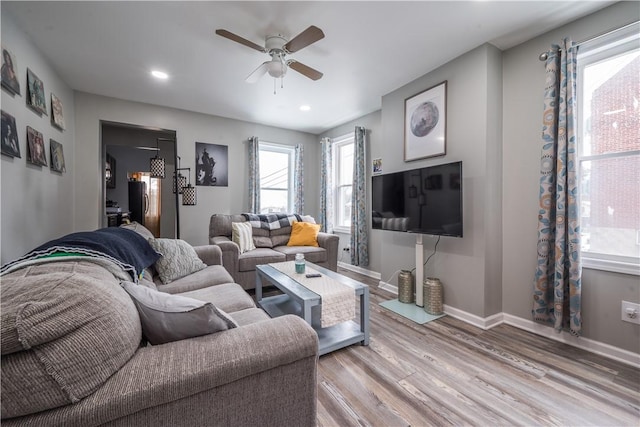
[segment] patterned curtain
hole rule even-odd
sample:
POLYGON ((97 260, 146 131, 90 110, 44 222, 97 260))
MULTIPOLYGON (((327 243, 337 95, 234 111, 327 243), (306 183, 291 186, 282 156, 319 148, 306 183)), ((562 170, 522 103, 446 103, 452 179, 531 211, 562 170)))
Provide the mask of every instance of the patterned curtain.
POLYGON ((248 166, 249 172, 249 212, 251 213, 260 214, 260 183, 259 160, 259 141, 258 137, 252 137, 248 139, 249 154, 248 166))
POLYGON ((355 130, 354 141, 354 160, 352 194, 351 233, 350 251, 351 255, 351 264, 355 266, 366 266, 369 264, 368 251, 368 230, 366 212, 366 171, 365 138, 366 132, 365 128, 356 126, 355 130))
POLYGON ((303 156, 304 152, 302 143, 295 146, 295 157, 294 180, 294 212, 300 215, 304 215, 304 171, 303 156))
POLYGON ((322 138, 321 143, 321 180, 320 203, 320 211, 319 222, 322 226, 321 230, 324 232, 331 233, 333 232, 333 185, 332 179, 333 175, 332 164, 333 166, 332 153, 332 143, 330 138, 322 138))
POLYGON ((533 320, 553 325, 556 331, 567 329, 575 336, 581 335, 581 278, 580 239, 577 164, 576 117, 576 48, 570 39, 564 39, 564 46, 553 45, 546 63, 546 77, 543 119, 539 210, 538 215, 538 241, 537 245, 538 259, 535 276, 533 298, 533 320))

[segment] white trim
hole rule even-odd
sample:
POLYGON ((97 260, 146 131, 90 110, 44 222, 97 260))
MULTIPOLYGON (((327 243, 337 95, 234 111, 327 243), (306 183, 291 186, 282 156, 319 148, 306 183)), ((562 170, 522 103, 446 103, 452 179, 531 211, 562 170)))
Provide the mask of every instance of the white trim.
POLYGON ((502 312, 504 323, 536 334, 560 342, 625 363, 640 369, 640 354, 636 353, 594 340, 582 337, 578 338, 567 332, 556 333, 553 328, 525 319, 502 312))
POLYGON ((590 269, 608 271, 632 275, 640 276, 640 265, 638 264, 617 261, 599 258, 590 258, 585 254, 582 258, 582 267, 586 269, 590 269))
POLYGON ((378 286, 378 288, 386 291, 391 293, 395 295, 398 295, 398 290, 397 286, 387 282, 380 280, 378 286))
POLYGON ((374 279, 381 280, 381 274, 377 272, 363 268, 358 266, 354 266, 350 264, 338 261, 337 265, 342 268, 351 271, 361 274, 374 279))
POLYGON ((485 318, 475 315, 445 304, 443 307, 445 313, 450 316, 456 318, 479 328, 486 330, 490 329, 502 323, 503 321, 502 317, 502 313, 498 313, 485 318))

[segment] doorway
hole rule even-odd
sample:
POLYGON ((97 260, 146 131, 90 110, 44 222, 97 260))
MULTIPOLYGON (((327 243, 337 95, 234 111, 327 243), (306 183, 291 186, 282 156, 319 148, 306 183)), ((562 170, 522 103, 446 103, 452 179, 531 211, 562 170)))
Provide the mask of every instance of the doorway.
POLYGON ((103 163, 104 200, 103 227, 118 225, 131 219, 141 223, 153 233, 155 237, 172 238, 179 238, 179 213, 178 194, 173 192, 173 176, 176 166, 177 143, 175 131, 122 123, 101 121, 101 140, 103 163), (165 178, 150 178, 150 159, 156 156, 165 159, 165 178), (140 215, 140 209, 148 213, 140 215), (139 189, 144 182, 145 190, 139 189))

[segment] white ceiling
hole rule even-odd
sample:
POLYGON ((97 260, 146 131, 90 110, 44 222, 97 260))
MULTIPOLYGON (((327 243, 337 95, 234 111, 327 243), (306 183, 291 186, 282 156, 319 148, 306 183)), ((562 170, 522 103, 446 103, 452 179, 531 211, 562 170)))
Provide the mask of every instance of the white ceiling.
POLYGON ((9 12, 69 86, 80 91, 243 120, 317 134, 380 108, 382 96, 488 41, 503 50, 613 3, 597 1, 533 1, 291 2, 30 2, 1 1, 2 13, 9 12), (263 46, 265 36, 279 33, 291 39, 310 25, 316 25, 324 31, 326 38, 290 56, 324 73, 324 77, 315 82, 289 69, 282 88, 273 95, 273 78, 266 75, 257 84, 248 84, 243 80, 269 56, 213 34, 216 29, 223 28, 263 46), (163 82, 152 79, 149 73, 154 68, 166 71, 171 79, 163 82), (311 112, 301 112, 298 107, 303 104, 311 105, 311 112))

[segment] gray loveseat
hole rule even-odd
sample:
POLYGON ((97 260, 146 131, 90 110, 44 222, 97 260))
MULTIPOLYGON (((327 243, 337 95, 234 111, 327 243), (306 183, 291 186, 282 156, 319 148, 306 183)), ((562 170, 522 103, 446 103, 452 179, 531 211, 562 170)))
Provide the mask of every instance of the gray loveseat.
POLYGON ((303 253, 306 260, 334 271, 337 270, 339 236, 320 232, 317 237, 319 247, 307 246, 287 246, 291 232, 291 227, 287 226, 272 230, 253 228, 253 238, 256 249, 241 253, 238 245, 232 241, 232 222, 246 222, 245 215, 235 215, 215 214, 210 217, 209 234, 209 243, 220 247, 222 251, 223 265, 231 274, 235 282, 239 284, 245 289, 255 289, 255 270, 257 265, 294 260, 297 253, 303 253))
POLYGON ((105 266, 90 259, 64 259, 27 266, 4 274, 1 279, 2 426, 95 426, 99 425, 136 426, 150 425, 159 426, 249 426, 316 425, 316 369, 318 349, 316 333, 299 317, 289 316, 270 319, 221 266, 221 252, 217 246, 196 247, 197 255, 210 266, 168 289, 196 299, 210 302, 228 313, 240 327, 216 333, 154 346, 141 346, 141 323, 136 307, 115 276, 105 266))

